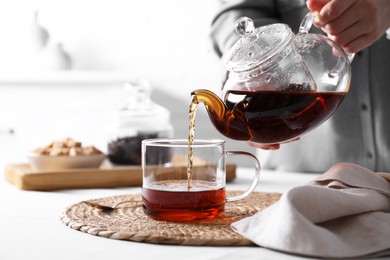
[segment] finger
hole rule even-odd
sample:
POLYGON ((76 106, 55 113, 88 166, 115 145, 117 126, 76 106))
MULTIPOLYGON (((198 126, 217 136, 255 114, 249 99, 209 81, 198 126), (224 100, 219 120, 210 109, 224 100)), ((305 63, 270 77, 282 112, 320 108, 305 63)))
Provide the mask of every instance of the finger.
POLYGON ((247 141, 246 143, 251 146, 257 148, 259 148, 265 150, 278 150, 280 148, 280 144, 262 144, 250 141, 247 141))
MULTIPOLYGON (((356 10, 353 8, 349 8, 351 9, 346 10, 343 15, 341 15, 337 18, 329 22, 321 28, 327 33, 332 35, 336 35, 343 34, 345 30, 346 30, 352 26, 357 23, 362 19, 361 15, 356 14, 356 10)), ((366 14, 362 15, 365 16, 366 14)))
POLYGON ((371 33, 369 34, 365 34, 353 40, 344 46, 343 47, 344 51, 348 53, 356 53, 360 51, 369 46, 377 40, 378 38, 375 33, 371 33))
MULTIPOLYGON (((362 19, 364 20, 361 20, 349 27, 340 32, 338 32, 334 34, 330 31, 326 31, 330 34, 330 38, 335 42, 342 47, 346 47, 346 45, 366 34, 369 34, 373 32, 373 29, 367 21, 367 19, 362 19)), ((357 47, 359 46, 354 46, 357 47)))
POLYGON ((355 4, 357 0, 332 0, 325 5, 324 5, 315 20, 315 25, 318 26, 323 27, 323 26, 341 16, 346 10, 350 8, 355 4))
POLYGON ((315 11, 320 12, 320 11, 323 7, 326 4, 330 1, 332 0, 308 0, 306 3, 307 7, 313 12, 315 11))

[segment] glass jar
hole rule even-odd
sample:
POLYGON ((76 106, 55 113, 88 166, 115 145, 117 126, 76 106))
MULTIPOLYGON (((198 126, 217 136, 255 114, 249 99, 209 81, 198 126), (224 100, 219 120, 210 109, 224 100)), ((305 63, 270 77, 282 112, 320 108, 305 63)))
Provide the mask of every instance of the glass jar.
POLYGON ((127 95, 127 102, 122 108, 110 112, 109 117, 107 130, 108 136, 107 153, 109 161, 114 164, 125 165, 141 165, 141 143, 144 139, 168 137, 173 137, 173 128, 170 122, 170 112, 165 108, 151 101, 150 96, 151 89, 149 83, 144 80, 133 80, 125 83, 125 91, 127 95))

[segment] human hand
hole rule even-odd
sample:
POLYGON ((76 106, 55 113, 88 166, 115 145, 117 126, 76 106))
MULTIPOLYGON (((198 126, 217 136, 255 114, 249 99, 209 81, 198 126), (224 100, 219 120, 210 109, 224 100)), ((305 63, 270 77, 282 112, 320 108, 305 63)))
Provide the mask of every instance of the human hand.
POLYGON ((307 0, 307 6, 312 11, 317 11, 318 15, 313 24, 327 33, 329 38, 333 40, 343 48, 346 53, 356 53, 369 46, 381 37, 390 26, 390 0, 307 0))
POLYGON ((250 146, 257 148, 259 148, 265 150, 278 150, 280 148, 280 144, 262 144, 250 141, 245 142, 250 146))
MULTIPOLYGON (((279 143, 273 144, 262 144, 250 141, 247 141, 246 143, 251 146, 257 148, 259 148, 265 150, 278 150, 280 148, 280 144, 279 143)), ((300 139, 300 137, 298 137, 289 141, 288 142, 296 141, 300 139)))

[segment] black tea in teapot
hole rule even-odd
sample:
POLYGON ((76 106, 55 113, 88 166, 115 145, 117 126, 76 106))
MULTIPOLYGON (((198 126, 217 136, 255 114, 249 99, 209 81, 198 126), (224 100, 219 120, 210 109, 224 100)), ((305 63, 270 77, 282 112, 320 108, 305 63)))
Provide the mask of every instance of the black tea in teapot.
POLYGON ((213 93, 207 90, 196 90, 192 92, 193 97, 191 102, 203 102, 208 112, 210 119, 218 131, 229 138, 237 140, 248 140, 259 143, 266 144, 282 143, 295 138, 320 125, 330 117, 340 104, 346 94, 345 92, 310 92, 294 91, 298 86, 292 85, 285 91, 241 91, 232 90, 227 92, 225 96, 225 102, 223 102, 213 93))

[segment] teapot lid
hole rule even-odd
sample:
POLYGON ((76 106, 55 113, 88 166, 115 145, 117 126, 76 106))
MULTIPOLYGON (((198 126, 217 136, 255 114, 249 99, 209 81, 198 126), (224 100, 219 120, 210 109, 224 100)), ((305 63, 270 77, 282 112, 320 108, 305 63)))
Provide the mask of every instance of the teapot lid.
POLYGON ((293 38, 293 33, 288 25, 279 23, 263 26, 256 29, 252 20, 246 17, 241 17, 236 21, 235 30, 241 37, 226 54, 224 58, 226 67, 229 71, 236 72, 241 72, 249 70, 269 60, 281 51, 284 47, 288 45, 293 38))

